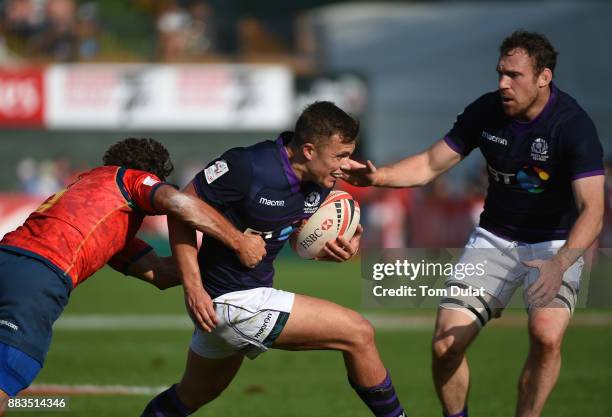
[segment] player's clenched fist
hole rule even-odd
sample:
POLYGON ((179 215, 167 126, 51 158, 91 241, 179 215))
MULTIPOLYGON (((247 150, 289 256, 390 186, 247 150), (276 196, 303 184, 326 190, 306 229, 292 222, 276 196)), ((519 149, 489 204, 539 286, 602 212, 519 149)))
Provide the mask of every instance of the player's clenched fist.
POLYGON ((259 234, 244 234, 243 238, 240 241, 239 246, 236 252, 242 264, 250 268, 253 268, 258 265, 266 254, 265 241, 259 234))

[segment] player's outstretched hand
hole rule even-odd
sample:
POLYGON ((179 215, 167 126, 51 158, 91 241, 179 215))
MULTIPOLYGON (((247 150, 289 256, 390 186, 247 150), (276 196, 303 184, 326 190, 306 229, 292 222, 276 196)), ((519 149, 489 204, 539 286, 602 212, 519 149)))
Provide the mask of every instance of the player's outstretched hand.
POLYGON ((199 328, 207 332, 211 332, 215 328, 218 321, 212 300, 208 293, 201 287, 199 288, 189 289, 185 289, 185 302, 187 310, 190 316, 199 328))
POLYGON ((328 261, 343 262, 352 258, 359 251, 360 240, 363 233, 363 229, 361 225, 358 225, 353 236, 349 242, 344 237, 339 237, 333 240, 327 242, 322 251, 322 255, 315 258, 315 260, 328 261))
POLYGON ((244 239, 241 240, 240 245, 236 252, 242 264, 250 268, 253 268, 258 265, 266 254, 265 241, 259 234, 245 233, 244 235, 244 239))
POLYGON ((377 175, 378 170, 370 160, 367 160, 365 164, 350 159, 340 167, 344 173, 341 177, 343 180, 353 185, 362 187, 376 185, 377 175))
POLYGON ((523 262, 526 266, 539 269, 540 274, 536 282, 531 285, 527 292, 527 296, 528 302, 536 307, 544 307, 551 303, 561 287, 564 270, 561 263, 552 258, 545 260, 537 259, 523 262))

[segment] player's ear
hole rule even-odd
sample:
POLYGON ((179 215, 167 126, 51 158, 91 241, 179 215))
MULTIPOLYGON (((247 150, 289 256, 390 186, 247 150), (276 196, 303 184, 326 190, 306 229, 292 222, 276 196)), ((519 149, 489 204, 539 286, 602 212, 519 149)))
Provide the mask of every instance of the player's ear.
POLYGON ((552 71, 548 68, 544 68, 538 76, 538 86, 541 88, 548 86, 552 80, 552 71))
POLYGON ((305 143, 302 147, 302 151, 304 156, 308 161, 312 160, 314 152, 315 152, 315 145, 311 143, 305 143))

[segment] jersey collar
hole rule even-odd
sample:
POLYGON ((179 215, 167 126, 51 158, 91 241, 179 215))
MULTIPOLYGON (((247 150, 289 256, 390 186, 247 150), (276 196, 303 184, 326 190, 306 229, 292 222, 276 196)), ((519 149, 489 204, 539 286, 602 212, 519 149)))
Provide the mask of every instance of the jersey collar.
POLYGON ((284 170, 285 176, 291 188, 291 191, 295 193, 300 190, 300 181, 293 169, 289 160, 287 152, 285 148, 285 138, 287 141, 289 140, 288 135, 281 135, 276 139, 276 145, 278 149, 284 170))

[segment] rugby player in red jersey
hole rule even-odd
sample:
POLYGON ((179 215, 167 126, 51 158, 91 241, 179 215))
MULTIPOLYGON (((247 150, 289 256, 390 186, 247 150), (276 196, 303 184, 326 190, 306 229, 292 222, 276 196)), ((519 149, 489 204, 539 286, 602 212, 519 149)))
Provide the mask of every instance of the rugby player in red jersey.
POLYGON ((42 367, 51 342, 52 326, 63 310, 73 289, 106 264, 121 272, 147 281, 162 289, 180 284, 178 273, 171 258, 160 258, 147 244, 135 237, 146 215, 166 214, 189 225, 222 242, 234 251, 245 266, 252 267, 258 264, 265 254, 264 240, 256 235, 243 235, 226 218, 200 199, 181 193, 164 181, 173 169, 167 149, 153 139, 128 138, 110 147, 104 155, 104 165, 83 174, 71 185, 47 199, 20 227, 6 235, 0 242, 0 417, 4 414, 7 399, 30 385, 42 367))

